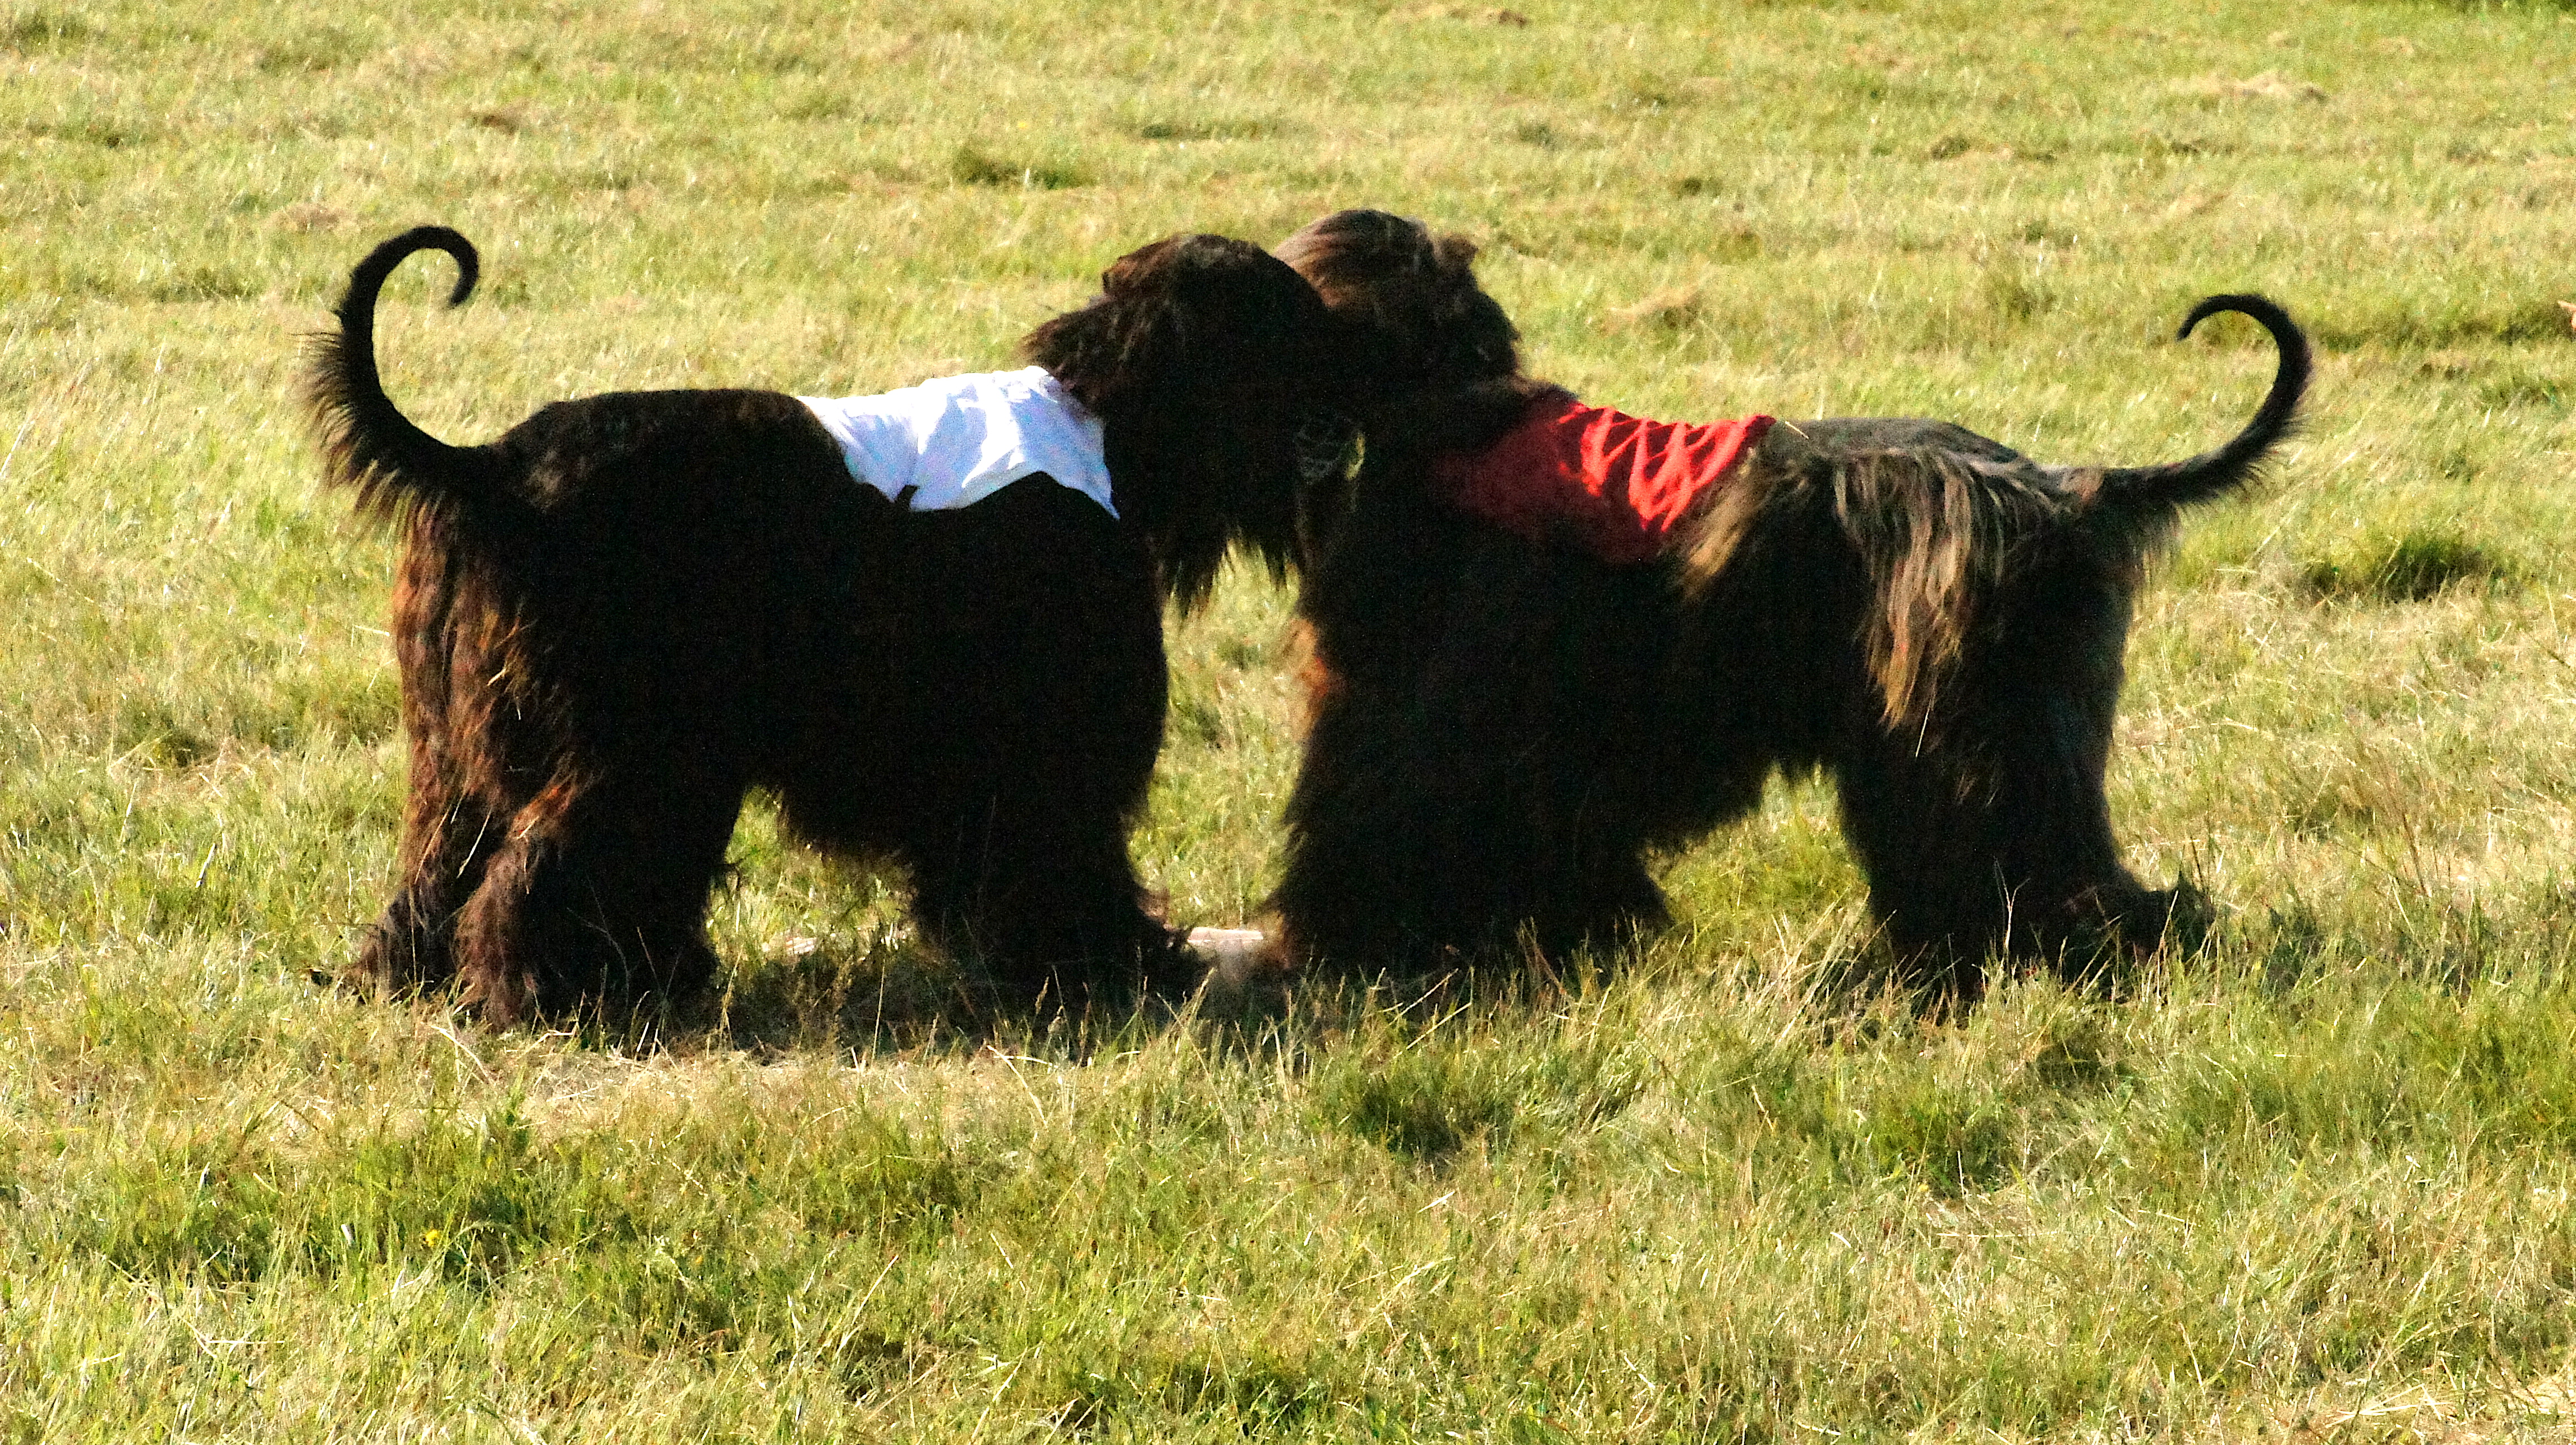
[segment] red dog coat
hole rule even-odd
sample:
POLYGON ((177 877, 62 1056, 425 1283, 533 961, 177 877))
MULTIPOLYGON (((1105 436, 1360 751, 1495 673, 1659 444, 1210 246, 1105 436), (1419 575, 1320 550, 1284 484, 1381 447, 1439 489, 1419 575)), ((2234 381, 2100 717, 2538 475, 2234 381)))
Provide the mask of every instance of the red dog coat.
POLYGON ((1537 542, 1563 536, 1607 562, 1632 564, 1656 557, 1667 534, 1766 431, 1773 418, 1761 416, 1704 424, 1656 422, 1585 404, 1558 390, 1534 399, 1522 420, 1482 452, 1446 454, 1434 464, 1434 479, 1459 508, 1537 542))

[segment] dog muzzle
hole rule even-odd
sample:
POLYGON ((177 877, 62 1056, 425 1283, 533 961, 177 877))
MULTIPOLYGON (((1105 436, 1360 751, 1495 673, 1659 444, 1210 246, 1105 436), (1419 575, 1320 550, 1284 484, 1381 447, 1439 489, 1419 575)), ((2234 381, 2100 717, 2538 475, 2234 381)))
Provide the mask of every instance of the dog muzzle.
POLYGON ((1310 484, 1348 473, 1359 434, 1357 423, 1342 414, 1326 412, 1310 415, 1300 425, 1292 441, 1301 480, 1310 484))

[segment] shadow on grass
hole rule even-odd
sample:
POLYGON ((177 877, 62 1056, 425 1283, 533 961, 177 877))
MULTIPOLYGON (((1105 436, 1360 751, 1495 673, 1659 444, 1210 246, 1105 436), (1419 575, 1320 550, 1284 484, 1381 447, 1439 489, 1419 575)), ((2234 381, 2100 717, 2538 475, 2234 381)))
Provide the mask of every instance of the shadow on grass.
POLYGON ((2394 535, 2372 533, 2337 554, 2310 562, 2301 569, 2301 589, 2314 600, 2396 603, 2426 601, 2462 585, 2482 584, 2492 588, 2510 587, 2522 581, 2523 569, 2513 557, 2459 534, 2444 530, 2410 530, 2394 535))
POLYGON ((1048 998, 1032 1007, 988 985, 974 970, 907 939, 897 927, 869 939, 779 951, 733 971, 722 991, 697 1017, 673 1021, 673 1043, 693 1035, 707 1044, 767 1056, 824 1050, 861 1060, 952 1057, 993 1051, 1069 1064, 1136 1048, 1174 1027, 1190 1027, 1220 1047, 1271 1051, 1293 1008, 1287 992, 1262 982, 1247 986, 1214 980, 1180 993, 1103 991, 1106 996, 1069 1009, 1048 998))
MULTIPOLYGON (((703 1002, 551 1022, 553 1030, 584 1048, 616 1053, 735 1051, 766 1060, 830 1054, 856 1063, 952 1059, 992 1053, 1071 1064, 1137 1049, 1179 1030, 1209 1053, 1253 1060, 1317 1082, 1333 1126, 1410 1157, 1435 1160, 1508 1123, 1534 1080, 1486 1078, 1447 1041, 1426 1054, 1420 1043, 1510 1031, 1596 1007, 1608 994, 1671 986, 1721 995, 1800 1019, 1828 1044, 1852 1045, 1969 1020, 1980 1004, 1908 979, 1865 920, 1847 912, 1824 920, 1783 959, 1751 940, 1687 927, 1556 960, 1531 949, 1519 959, 1399 973, 1215 971, 1187 991, 1109 997, 1075 1009, 1013 1000, 964 965, 915 940, 903 924, 878 918, 820 937, 794 936, 755 950, 726 969, 703 1002), (1339 1082, 1321 1078, 1341 1061, 1360 1069, 1339 1082)), ((2162 972, 2127 960, 2066 969, 2035 960, 1988 961, 1987 986, 2052 971, 2099 1000, 2147 985, 2162 972)), ((2167 958, 2197 953, 2207 932, 2206 919, 2166 948, 2167 958)), ((315 972, 314 982, 392 1003, 381 989, 315 972)))

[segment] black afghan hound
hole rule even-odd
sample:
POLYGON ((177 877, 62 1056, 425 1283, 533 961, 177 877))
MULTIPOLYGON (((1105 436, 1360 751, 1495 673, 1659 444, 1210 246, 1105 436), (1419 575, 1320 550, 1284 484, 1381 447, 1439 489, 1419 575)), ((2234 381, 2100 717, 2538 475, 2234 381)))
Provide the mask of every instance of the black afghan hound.
POLYGON ((1473 277, 1473 246, 1379 211, 1323 217, 1278 249, 1364 336, 1353 365, 1376 375, 1362 461, 1342 496, 1312 502, 1299 612, 1308 647, 1309 739, 1290 803, 1287 866, 1274 898, 1292 963, 1414 970, 1500 950, 1610 944, 1669 919, 1647 861, 1755 808, 1772 771, 1829 775, 1881 929, 1913 985, 1964 1000, 1977 995, 1990 954, 2041 956, 2072 974, 2095 965, 2105 944, 2151 949, 2166 931, 2179 892, 2146 890, 2121 863, 2103 786, 2135 586, 2182 510, 2243 485, 2290 430, 2310 367, 2303 336, 2282 309, 2256 296, 2209 297, 2183 323, 2234 310, 2267 327, 2281 352, 2276 379, 2250 426, 2220 449, 2178 464, 2138 468, 2050 467, 1944 422, 1876 419, 1676 426, 1620 417, 1520 374, 1515 328, 1473 277))
POLYGON ((715 966, 703 921, 746 790, 773 791, 793 834, 829 852, 900 864, 925 934, 980 961, 1007 1001, 1082 1006, 1191 982, 1196 968, 1141 886, 1125 846, 1161 742, 1168 692, 1161 611, 1203 601, 1230 545, 1241 542, 1283 570, 1295 550, 1296 431, 1317 410, 1333 325, 1308 283, 1256 246, 1210 235, 1171 237, 1116 261, 1097 300, 1039 326, 1022 345, 1037 373, 1010 374, 1054 398, 1057 425, 1088 429, 1105 482, 1007 471, 972 505, 916 510, 913 490, 871 485, 810 404, 746 389, 607 394, 547 406, 491 443, 456 447, 422 432, 384 394, 373 355, 372 318, 383 281, 410 254, 438 249, 460 266, 451 306, 474 288, 477 254, 456 231, 424 226, 382 244, 354 269, 334 333, 317 338, 306 390, 331 479, 404 539, 392 618, 411 762, 399 890, 363 945, 358 971, 403 991, 450 986, 488 1022, 688 1002, 715 966))

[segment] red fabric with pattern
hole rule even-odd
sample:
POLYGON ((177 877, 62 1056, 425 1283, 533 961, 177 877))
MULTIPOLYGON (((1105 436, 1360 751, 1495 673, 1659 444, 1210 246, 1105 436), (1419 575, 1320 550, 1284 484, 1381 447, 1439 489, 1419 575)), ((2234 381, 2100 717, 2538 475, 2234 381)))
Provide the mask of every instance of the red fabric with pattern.
POLYGON ((1589 405, 1560 390, 1535 398, 1523 420, 1482 452, 1446 454, 1434 464, 1434 479, 1459 508, 1537 542, 1564 537, 1607 562, 1631 564, 1657 556, 1669 532, 1765 432, 1773 420, 1767 415, 1703 424, 1656 422, 1589 405))

